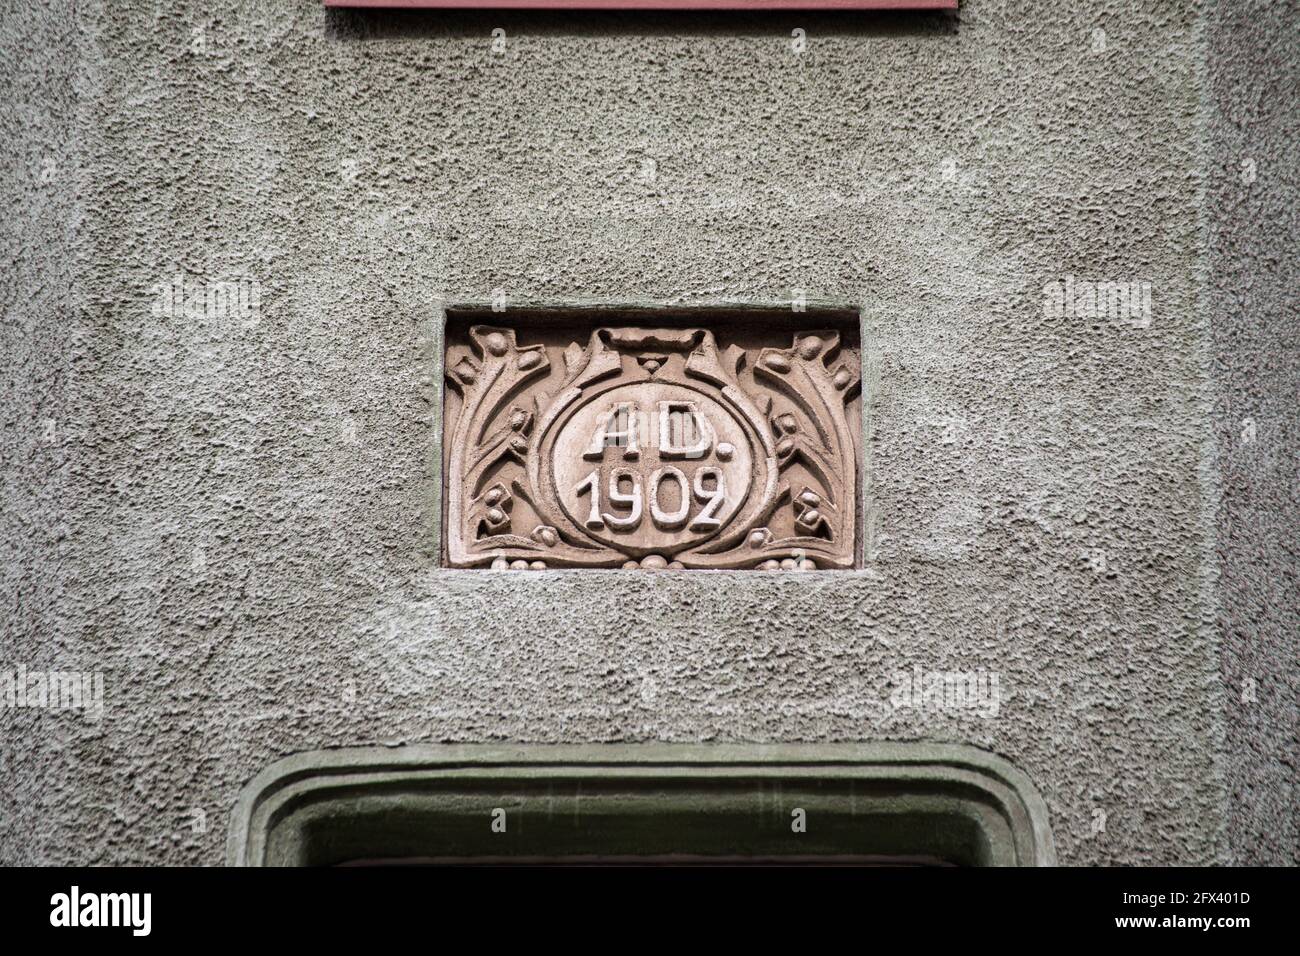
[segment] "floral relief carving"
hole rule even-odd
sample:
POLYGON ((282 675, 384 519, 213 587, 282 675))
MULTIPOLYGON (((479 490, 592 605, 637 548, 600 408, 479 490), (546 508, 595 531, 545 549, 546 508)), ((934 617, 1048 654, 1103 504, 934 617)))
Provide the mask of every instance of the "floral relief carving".
POLYGON ((768 335, 776 345, 742 345, 708 328, 597 327, 583 340, 540 331, 534 344, 519 344, 527 331, 475 324, 446 350, 446 378, 456 397, 446 415, 446 558, 451 567, 535 568, 828 569, 853 567, 857 535, 859 355, 832 329, 768 335))

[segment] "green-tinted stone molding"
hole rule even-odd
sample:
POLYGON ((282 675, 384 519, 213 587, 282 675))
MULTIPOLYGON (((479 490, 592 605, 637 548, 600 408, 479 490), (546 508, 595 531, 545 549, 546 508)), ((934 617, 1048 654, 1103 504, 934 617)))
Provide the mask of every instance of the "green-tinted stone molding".
POLYGON ((311 751, 283 758, 261 772, 244 788, 232 813, 227 858, 229 865, 315 865, 393 859, 491 861, 723 857, 756 859, 920 858, 972 865, 1056 865, 1046 806, 1028 777, 1004 759, 970 746, 926 743, 715 745, 603 744, 573 746, 421 745, 311 751))

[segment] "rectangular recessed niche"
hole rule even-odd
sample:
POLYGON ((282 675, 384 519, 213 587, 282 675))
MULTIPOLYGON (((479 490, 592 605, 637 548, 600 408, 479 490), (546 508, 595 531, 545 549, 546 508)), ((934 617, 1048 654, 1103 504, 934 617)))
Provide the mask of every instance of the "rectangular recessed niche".
POLYGON ((830 570, 855 567, 860 522, 861 366, 858 315, 852 308, 697 308, 512 308, 506 311, 452 307, 446 321, 444 436, 444 562, 453 568, 558 568, 830 570))
POLYGON ((1055 856, 1046 807, 1028 777, 1007 762, 974 746, 887 744, 795 745, 417 746, 320 750, 284 758, 257 775, 245 788, 231 816, 228 858, 232 865, 334 865, 359 862, 384 863, 814 862, 831 863, 926 862, 953 865, 1055 865, 1055 856))

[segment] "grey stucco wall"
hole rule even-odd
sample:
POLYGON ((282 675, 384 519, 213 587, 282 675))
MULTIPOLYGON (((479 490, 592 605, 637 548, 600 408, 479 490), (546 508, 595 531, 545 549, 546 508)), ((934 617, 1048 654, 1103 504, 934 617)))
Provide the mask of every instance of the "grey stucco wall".
MULTIPOLYGON (((1212 94, 1232 98, 1235 77, 1294 79, 1295 50, 1224 26, 1221 12, 1181 3, 1093 3, 1049 12, 1039 4, 968 0, 959 16, 329 15, 313 0, 140 3, 7 4, 0 25, 6 98, 0 124, 16 147, 4 160, 4 478, 1 665, 104 672, 105 716, 6 709, 0 847, 3 862, 220 862, 227 815, 243 782, 280 755, 323 746, 443 741, 951 741, 987 747, 1027 772, 1046 799, 1062 863, 1282 862, 1294 848, 1294 364, 1269 364, 1290 335, 1293 264, 1269 269, 1270 307, 1253 312, 1254 351, 1225 364, 1215 255, 1252 275, 1275 261, 1277 246, 1215 244, 1208 177, 1237 155, 1212 94), (863 303, 868 424, 868 567, 849 576, 437 571, 430 448, 438 436, 440 300, 491 297, 499 288, 511 299, 787 300, 796 293, 863 303), (890 708, 891 675, 914 668, 995 672, 1006 695, 996 716, 890 708), (1042 285, 1066 277, 1151 282, 1151 324, 1044 316, 1042 285), (1233 380, 1251 391, 1277 457, 1260 494, 1221 496, 1224 444, 1240 427, 1233 380), (256 316, 157 315, 155 286, 181 273, 198 282, 248 275, 262 291, 256 316), (1236 706, 1233 680, 1270 667, 1255 711, 1236 706), (1228 648, 1244 626, 1250 657, 1228 648)), ((1274 191, 1262 207, 1233 206, 1227 225, 1281 217, 1272 239, 1294 242, 1295 180, 1284 151, 1296 107, 1269 99, 1274 191)))
POLYGON ((1222 4, 1212 22, 1208 57, 1207 128, 1211 157, 1207 176, 1208 300, 1213 321, 1216 445, 1221 451, 1222 495, 1216 528, 1223 677, 1229 691, 1225 773, 1230 784, 1229 844, 1234 862, 1300 864, 1300 801, 1295 790, 1300 759, 1300 582, 1300 410, 1300 345, 1297 332, 1297 252, 1300 248, 1300 160, 1300 113, 1294 92, 1300 84, 1300 8, 1294 3, 1222 4))

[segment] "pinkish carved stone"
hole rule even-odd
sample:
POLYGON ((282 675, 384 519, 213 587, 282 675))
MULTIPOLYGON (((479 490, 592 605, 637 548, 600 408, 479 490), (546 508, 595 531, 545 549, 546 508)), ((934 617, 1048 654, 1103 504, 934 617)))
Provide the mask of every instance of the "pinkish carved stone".
POLYGON ((460 568, 830 569, 854 566, 858 510, 859 356, 835 331, 769 332, 738 328, 722 348, 713 331, 701 328, 601 327, 583 341, 545 328, 527 331, 476 324, 448 345, 445 368, 452 391, 445 413, 446 561, 460 568))

